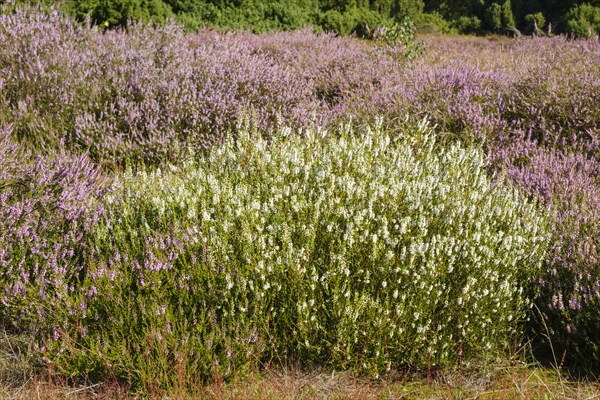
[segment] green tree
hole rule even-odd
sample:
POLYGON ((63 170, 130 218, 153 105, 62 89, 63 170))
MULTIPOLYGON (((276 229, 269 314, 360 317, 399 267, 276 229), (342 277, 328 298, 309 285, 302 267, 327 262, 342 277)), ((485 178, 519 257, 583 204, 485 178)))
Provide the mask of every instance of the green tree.
POLYGON ((395 7, 395 0, 371 0, 369 4, 370 4, 370 9, 382 15, 387 16, 391 16, 393 11, 395 7))
POLYGON ((506 0, 501 7, 502 11, 501 17, 502 21, 502 27, 504 28, 515 27, 515 22, 513 14, 510 0, 506 0))
POLYGON ((458 19, 459 20, 454 22, 453 26, 460 32, 467 33, 473 33, 479 31, 482 23, 480 19, 476 16, 463 16, 458 19))
POLYGON ((468 18, 475 17, 482 18, 485 5, 485 0, 425 0, 425 12, 437 12, 447 19, 453 21, 457 21, 462 17, 468 18))
POLYGON ((502 27, 502 7, 496 3, 492 3, 486 8, 484 16, 484 20, 488 29, 498 32, 502 27))
POLYGON ((419 15, 423 12, 424 8, 424 4, 423 0, 396 0, 393 9, 392 7, 391 15, 395 20, 399 22, 405 19, 405 18, 409 18, 414 21, 418 19, 419 15))
POLYGON ((536 13, 529 14, 524 17, 524 24, 526 32, 530 32, 536 35, 545 35, 542 29, 546 24, 545 16, 540 12, 536 13))
POLYGON ((541 27, 545 26, 546 21, 544 15, 540 12, 536 12, 538 13, 534 13, 526 15, 524 19, 525 21, 526 22, 532 26, 537 23, 537 26, 541 28, 541 27))
POLYGON ((507 28, 515 28, 515 21, 513 16, 511 4, 510 0, 506 0, 502 5, 495 2, 488 5, 484 13, 484 20, 488 29, 495 32, 499 32, 507 28))
POLYGON ((569 10, 567 23, 566 24, 566 31, 578 37, 587 37, 596 34, 600 34, 600 7, 588 3, 585 3, 575 6, 569 10))
POLYGON ((85 19, 88 15, 91 19, 92 23, 105 27, 126 26, 129 21, 140 21, 147 22, 151 21, 159 24, 165 22, 166 18, 173 15, 171 8, 161 0, 85 0, 76 2, 70 7, 69 11, 81 20, 85 19))

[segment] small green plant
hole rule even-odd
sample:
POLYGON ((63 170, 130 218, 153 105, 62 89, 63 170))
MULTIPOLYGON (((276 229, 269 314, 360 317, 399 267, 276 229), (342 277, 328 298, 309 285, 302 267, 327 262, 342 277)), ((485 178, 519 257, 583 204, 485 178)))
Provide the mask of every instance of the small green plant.
POLYGON ((416 27, 413 21, 409 18, 405 18, 400 23, 396 23, 386 26, 380 27, 374 31, 373 36, 375 40, 383 43, 394 50, 400 50, 400 54, 406 59, 411 60, 416 58, 423 54, 425 50, 424 44, 416 39, 416 27))

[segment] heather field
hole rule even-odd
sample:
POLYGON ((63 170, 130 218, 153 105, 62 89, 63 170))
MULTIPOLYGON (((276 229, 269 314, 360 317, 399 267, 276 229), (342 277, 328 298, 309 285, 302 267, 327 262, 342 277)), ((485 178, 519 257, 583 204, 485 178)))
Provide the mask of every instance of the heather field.
MULTIPOLYGON (((104 31, 72 22, 59 14, 20 9, 0 15, 0 332, 0 381, 17 386, 32 375, 74 385, 112 383, 112 394, 183 398, 195 391, 207 398, 280 398, 333 396, 359 398, 411 397, 392 385, 398 377, 426 374, 429 380, 443 375, 444 388, 467 375, 481 377, 460 396, 491 393, 497 383, 508 397, 557 392, 559 398, 598 395, 598 390, 576 392, 559 378, 545 379, 527 395, 517 390, 533 383, 535 372, 514 366, 536 362, 594 373, 600 365, 600 43, 597 36, 575 41, 561 37, 508 39, 425 37, 419 42, 368 41, 303 31, 261 34, 208 31, 185 33, 174 25, 155 28, 132 24, 127 30, 104 31), (308 394, 300 379, 271 374, 284 365, 324 383, 308 394), (386 383, 366 390, 346 374, 386 383), (260 384, 269 375, 271 387, 260 384)), ((424 398, 434 394, 416 385, 408 391, 424 398)))

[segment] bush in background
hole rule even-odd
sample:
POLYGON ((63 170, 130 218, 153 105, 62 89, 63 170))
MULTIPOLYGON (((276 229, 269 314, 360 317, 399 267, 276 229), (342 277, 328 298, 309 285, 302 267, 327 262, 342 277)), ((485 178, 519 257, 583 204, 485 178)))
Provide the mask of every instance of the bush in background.
POLYGON ((468 34, 477 32, 481 29, 482 21, 476 16, 469 17, 465 16, 461 16, 457 21, 452 24, 459 32, 468 34))
POLYGON ((574 6, 569 12, 567 18, 567 31, 573 35, 580 38, 587 38, 600 33, 600 6, 595 6, 588 3, 582 3, 574 6))
POLYGON ((172 17, 173 13, 170 7, 161 0, 105 0, 101 1, 91 0, 78 0, 80 1, 66 2, 66 6, 74 17, 82 21, 88 18, 94 25, 98 25, 104 28, 125 27, 130 23, 136 21, 144 23, 152 22, 155 24, 164 24, 167 18, 172 17))
POLYGON ((419 16, 415 23, 417 31, 425 33, 433 33, 454 34, 458 32, 452 27, 451 23, 447 21, 437 12, 431 13, 424 13, 419 16))
POLYGON ((545 26, 546 22, 544 15, 540 12, 536 13, 526 15, 524 19, 531 27, 530 29, 533 30, 534 25, 537 25, 538 28, 541 29, 545 26))

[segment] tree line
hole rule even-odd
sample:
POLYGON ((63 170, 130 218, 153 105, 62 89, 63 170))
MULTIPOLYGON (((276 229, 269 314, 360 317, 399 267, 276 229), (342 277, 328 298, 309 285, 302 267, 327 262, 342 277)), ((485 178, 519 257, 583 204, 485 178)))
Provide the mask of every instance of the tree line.
MULTIPOLYGON (((60 6, 66 13, 82 21, 88 19, 94 24, 107 28, 124 27, 131 21, 139 21, 163 24, 170 18, 192 30, 205 26, 237 30, 244 29, 259 32, 274 30, 292 30, 310 26, 317 31, 328 31, 343 35, 352 34, 362 37, 370 37, 377 27, 385 27, 410 19, 419 29, 447 33, 492 33, 512 35, 566 33, 580 38, 600 33, 600 0, 65 0, 60 6)), ((16 0, 22 3, 40 3, 45 7, 57 0, 16 0)), ((1 5, 8 0, 0 0, 1 5)))

